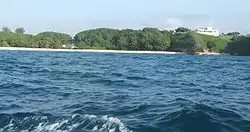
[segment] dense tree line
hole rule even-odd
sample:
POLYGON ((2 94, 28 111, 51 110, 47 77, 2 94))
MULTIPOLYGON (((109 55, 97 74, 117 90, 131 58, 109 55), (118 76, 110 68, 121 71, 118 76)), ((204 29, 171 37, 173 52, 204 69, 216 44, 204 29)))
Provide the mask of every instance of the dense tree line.
POLYGON ((87 48, 91 48, 96 47, 104 49, 126 50, 153 50, 166 51, 169 47, 171 42, 170 41, 170 35, 168 31, 161 31, 157 29, 153 28, 145 28, 142 30, 138 30, 126 29, 122 30, 110 29, 97 29, 85 31, 78 33, 74 38, 74 43, 75 41, 77 47, 87 48))
POLYGON ((236 36, 231 39, 233 40, 228 43, 226 49, 225 47, 225 52, 228 53, 232 54, 233 55, 241 55, 250 56, 250 36, 236 36))
POLYGON ((205 51, 218 52, 224 52, 236 55, 250 55, 250 37, 241 35, 237 32, 234 32, 222 35, 218 37, 204 35, 198 34, 187 28, 182 27, 178 28, 174 31, 161 30, 154 28, 146 28, 139 30, 125 29, 121 30, 104 28, 95 29, 83 31, 76 34, 73 38, 68 34, 53 32, 44 32, 34 35, 25 34, 25 30, 22 28, 17 28, 14 33, 7 27, 3 27, 0 33, 0 47, 18 47, 41 48, 69 48, 73 45, 80 49, 102 49, 125 50, 142 50, 165 51, 171 51, 186 52, 193 53, 198 51, 201 52, 205 51))
POLYGON ((217 52, 222 52, 225 47, 227 42, 229 42, 229 38, 223 38, 204 35, 201 35, 191 31, 192 30, 185 28, 181 27, 176 30, 176 32, 164 30, 160 30, 155 28, 145 28, 141 30, 123 29, 125 30, 107 29, 94 29, 81 32, 75 35, 74 42, 78 48, 92 48, 105 49, 126 50, 143 50, 166 51, 170 51, 189 52, 202 51, 207 50, 217 52))
POLYGON ((22 28, 17 28, 14 33, 8 28, 3 26, 2 31, 0 31, 0 47, 20 47, 39 48, 63 48, 63 45, 67 45, 72 43, 72 38, 70 35, 62 33, 50 32, 43 32, 36 35, 24 34, 25 32, 26 31, 22 28))

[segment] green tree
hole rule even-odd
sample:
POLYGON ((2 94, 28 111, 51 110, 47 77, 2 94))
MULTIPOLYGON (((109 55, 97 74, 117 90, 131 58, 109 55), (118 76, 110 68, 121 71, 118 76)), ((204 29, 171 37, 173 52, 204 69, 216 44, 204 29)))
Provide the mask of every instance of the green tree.
POLYGON ((175 30, 177 32, 188 32, 192 30, 189 29, 184 27, 180 27, 175 30))
POLYGON ((3 43, 4 41, 8 43, 9 46, 14 47, 29 47, 32 37, 31 36, 33 35, 19 35, 15 33, 9 32, 0 32, 0 36, 3 43))
POLYGON ((2 26, 2 31, 5 32, 12 32, 11 29, 5 26, 3 28, 2 26))
POLYGON ((227 33, 227 35, 232 36, 239 36, 241 34, 238 32, 229 32, 231 33, 227 33))
POLYGON ((0 37, 0 47, 9 47, 9 45, 5 39, 6 38, 0 37))
POLYGON ((214 41, 209 40, 208 42, 207 40, 207 47, 211 53, 212 49, 212 48, 216 47, 216 45, 214 41))
POLYGON ((25 32, 24 28, 17 28, 15 31, 15 33, 20 34, 24 34, 25 32))
POLYGON ((225 48, 225 52, 233 55, 244 55, 249 56, 250 54, 250 37, 246 36, 240 36, 236 39, 235 39, 227 44, 227 47, 225 48))
POLYGON ((63 45, 71 44, 72 42, 72 37, 70 35, 62 33, 52 32, 44 32, 37 34, 34 38, 34 43, 37 43, 39 48, 63 48, 63 45))
POLYGON ((169 50, 173 51, 182 52, 194 53, 196 48, 196 41, 193 34, 189 32, 181 34, 176 34, 173 36, 172 37, 172 41, 171 41, 172 43, 169 50))
POLYGON ((9 44, 5 41, 1 42, 0 43, 0 47, 9 47, 9 44))
POLYGON ((98 48, 113 49, 115 48, 112 42, 113 37, 117 35, 120 31, 115 29, 101 28, 100 29, 96 29, 88 30, 77 33, 74 37, 74 43, 75 43, 77 47, 84 48, 98 48))

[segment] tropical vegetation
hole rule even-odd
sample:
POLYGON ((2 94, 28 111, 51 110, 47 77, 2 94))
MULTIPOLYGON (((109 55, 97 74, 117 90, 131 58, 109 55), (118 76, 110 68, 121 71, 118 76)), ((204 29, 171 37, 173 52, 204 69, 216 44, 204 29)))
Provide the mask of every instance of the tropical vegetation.
POLYGON ((12 30, 7 27, 3 27, 0 33, 0 47, 17 47, 40 48, 67 48, 90 49, 97 49, 120 50, 138 50, 161 51, 172 51, 193 53, 198 52, 206 52, 204 51, 226 53, 234 55, 250 55, 250 36, 241 35, 237 32, 233 32, 221 35, 217 37, 213 36, 204 35, 198 34, 191 30, 187 28, 182 27, 178 28, 174 31, 170 30, 160 30, 156 28, 144 28, 140 30, 126 29, 121 30, 104 28, 94 29, 83 31, 76 34, 73 38, 69 35, 64 33, 52 32, 43 32, 36 35, 26 34, 24 28, 17 28, 14 33, 12 30))

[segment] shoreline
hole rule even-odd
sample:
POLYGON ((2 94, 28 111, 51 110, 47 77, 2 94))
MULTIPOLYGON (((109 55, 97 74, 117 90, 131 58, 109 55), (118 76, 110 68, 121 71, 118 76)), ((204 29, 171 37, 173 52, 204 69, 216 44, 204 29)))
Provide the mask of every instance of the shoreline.
MULTIPOLYGON (((188 53, 180 52, 164 51, 137 51, 121 50, 106 50, 90 49, 58 49, 42 48, 31 48, 15 47, 0 47, 0 50, 4 50, 17 51, 42 51, 47 52, 45 51, 56 52, 89 52, 106 53, 123 53, 140 54, 186 54, 188 53)), ((202 52, 197 52, 197 55, 223 55, 220 53, 211 52, 207 52, 201 53, 202 52)))
POLYGON ((195 54, 200 55, 224 55, 226 54, 214 52, 198 52, 195 54))
POLYGON ((30 48, 14 47, 0 47, 0 50, 4 50, 25 51, 45 51, 43 52, 49 51, 54 52, 52 51, 61 52, 92 52, 109 53, 125 53, 142 54, 184 54, 186 53, 177 52, 161 51, 136 51, 120 50, 106 50, 90 49, 58 49, 42 48, 30 48))

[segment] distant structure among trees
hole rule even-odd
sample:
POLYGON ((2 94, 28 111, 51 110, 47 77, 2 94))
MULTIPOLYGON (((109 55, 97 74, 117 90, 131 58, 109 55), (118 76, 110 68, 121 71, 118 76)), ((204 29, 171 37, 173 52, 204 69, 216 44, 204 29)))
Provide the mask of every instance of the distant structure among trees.
POLYGON ((197 33, 206 35, 215 36, 219 36, 220 34, 218 30, 211 27, 207 27, 209 28, 200 28, 196 30, 197 33))

